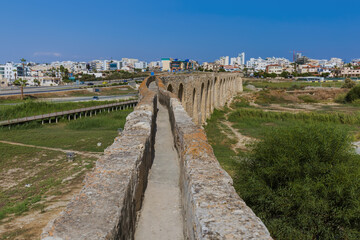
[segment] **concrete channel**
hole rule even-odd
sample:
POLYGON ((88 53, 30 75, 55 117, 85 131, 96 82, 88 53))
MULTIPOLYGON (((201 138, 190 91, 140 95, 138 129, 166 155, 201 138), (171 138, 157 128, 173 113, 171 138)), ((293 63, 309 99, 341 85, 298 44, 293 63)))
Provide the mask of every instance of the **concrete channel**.
POLYGON ((183 229, 183 221, 181 199, 181 194, 179 184, 179 179, 180 169, 178 155, 174 145, 168 112, 167 108, 158 103, 157 128, 155 143, 155 156, 153 164, 148 177, 148 185, 145 192, 143 205, 138 218, 137 226, 135 234, 135 240, 147 240, 151 239, 164 240, 179 240, 184 239, 183 229))

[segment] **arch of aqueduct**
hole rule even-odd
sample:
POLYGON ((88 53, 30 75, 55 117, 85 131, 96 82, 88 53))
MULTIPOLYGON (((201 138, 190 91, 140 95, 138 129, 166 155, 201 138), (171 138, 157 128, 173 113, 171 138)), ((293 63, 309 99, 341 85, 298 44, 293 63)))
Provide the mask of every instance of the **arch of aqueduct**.
POLYGON ((186 111, 196 124, 204 123, 209 116, 210 116, 214 109, 224 106, 229 99, 237 93, 243 90, 241 75, 239 74, 217 74, 196 74, 184 77, 184 76, 173 75, 161 77, 166 87, 167 91, 174 93, 178 98, 186 111))
POLYGON ((157 111, 158 102, 165 106, 168 112, 174 144, 179 158, 179 181, 182 215, 184 223, 183 231, 185 239, 195 240, 202 239, 272 239, 266 227, 261 221, 237 194, 232 184, 232 179, 221 167, 215 156, 204 131, 199 125, 205 122, 215 108, 224 106, 227 100, 243 89, 240 74, 230 73, 212 73, 208 74, 174 75, 153 76, 144 80, 140 87, 140 100, 133 112, 128 115, 124 130, 105 151, 103 156, 98 160, 93 171, 87 175, 82 189, 68 204, 65 210, 45 227, 41 236, 43 240, 87 239, 91 240, 106 239, 134 239, 138 214, 142 207, 149 172, 155 156, 155 143, 157 111), (149 90, 150 83, 156 81, 157 91, 149 90))

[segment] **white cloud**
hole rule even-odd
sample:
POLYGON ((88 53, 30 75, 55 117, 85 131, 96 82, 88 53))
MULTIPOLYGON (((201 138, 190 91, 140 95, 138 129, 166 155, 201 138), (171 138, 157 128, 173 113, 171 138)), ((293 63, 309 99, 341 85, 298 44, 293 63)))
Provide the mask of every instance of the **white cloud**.
POLYGON ((61 53, 53 52, 36 52, 35 51, 34 56, 47 56, 60 57, 61 55, 61 53))

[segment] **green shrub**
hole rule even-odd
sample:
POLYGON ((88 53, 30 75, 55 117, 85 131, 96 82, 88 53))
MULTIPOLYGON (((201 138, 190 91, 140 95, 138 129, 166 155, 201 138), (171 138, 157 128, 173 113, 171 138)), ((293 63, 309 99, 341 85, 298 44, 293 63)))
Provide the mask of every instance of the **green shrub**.
POLYGON ((350 78, 346 78, 344 82, 344 83, 341 88, 352 88, 356 86, 356 83, 352 80, 350 78))
POLYGON ((340 94, 336 96, 334 100, 334 102, 339 103, 345 103, 346 101, 345 100, 346 94, 340 94))
POLYGON ((354 87, 349 91, 345 97, 345 101, 349 103, 349 102, 353 102, 355 100, 360 98, 360 86, 356 86, 354 87))
POLYGON ((312 97, 308 95, 300 95, 302 96, 298 96, 298 100, 299 99, 305 102, 306 103, 317 103, 318 101, 312 97))
POLYGON ((329 127, 325 124, 315 124, 311 123, 273 129, 267 132, 262 141, 254 144, 253 151, 239 165, 235 186, 244 200, 264 222, 275 239, 360 239, 360 157, 356 155, 351 145, 351 140, 344 128, 329 127))

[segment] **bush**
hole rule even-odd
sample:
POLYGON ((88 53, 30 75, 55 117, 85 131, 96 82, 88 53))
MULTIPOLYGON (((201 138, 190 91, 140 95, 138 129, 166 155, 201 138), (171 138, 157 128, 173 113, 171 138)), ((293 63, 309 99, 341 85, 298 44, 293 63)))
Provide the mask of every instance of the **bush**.
POLYGON ((308 95, 300 95, 302 96, 298 96, 298 100, 299 99, 305 102, 306 103, 317 103, 318 101, 312 97, 308 95))
POLYGON ((356 86, 356 83, 349 78, 346 78, 344 82, 344 83, 341 88, 352 88, 356 86))
POLYGON ((347 133, 343 128, 329 127, 323 124, 299 124, 295 126, 274 129, 265 134, 263 141, 254 144, 252 153, 240 163, 235 184, 241 196, 245 201, 264 222, 275 239, 360 239, 360 157, 356 155, 347 133))
POLYGON ((349 91, 345 97, 345 101, 348 102, 352 102, 357 99, 360 99, 360 86, 356 86, 354 87, 349 91))

